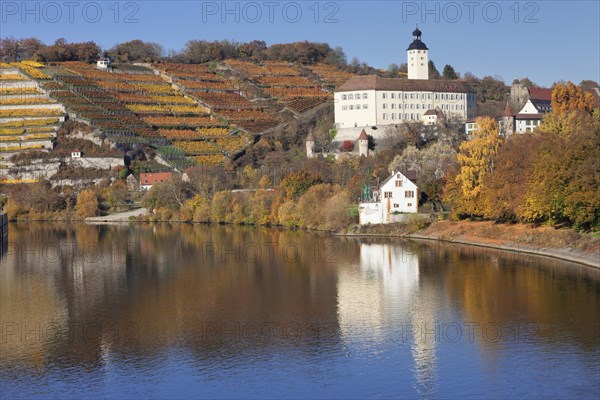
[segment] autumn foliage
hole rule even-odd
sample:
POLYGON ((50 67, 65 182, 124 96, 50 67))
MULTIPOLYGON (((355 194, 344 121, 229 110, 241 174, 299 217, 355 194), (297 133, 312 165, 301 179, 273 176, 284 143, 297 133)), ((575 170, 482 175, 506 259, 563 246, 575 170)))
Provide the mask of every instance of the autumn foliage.
POLYGON ((571 226, 578 230, 588 231, 600 229, 600 179, 597 154, 600 147, 600 110, 593 110, 593 103, 585 92, 571 84, 555 86, 552 96, 553 111, 545 117, 541 125, 533 134, 515 135, 505 139, 499 137, 493 120, 478 120, 480 128, 472 141, 463 143, 460 147, 458 157, 459 166, 453 179, 446 185, 445 199, 450 202, 459 217, 490 219, 500 221, 542 223, 558 226, 571 226))

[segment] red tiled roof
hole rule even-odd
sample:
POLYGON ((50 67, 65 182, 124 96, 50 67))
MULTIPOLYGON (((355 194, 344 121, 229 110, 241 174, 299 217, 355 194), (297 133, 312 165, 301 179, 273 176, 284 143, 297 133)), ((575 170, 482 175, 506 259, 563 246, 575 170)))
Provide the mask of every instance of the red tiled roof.
POLYGON ((163 172, 161 173, 141 173, 140 176, 140 184, 143 185, 153 185, 153 184, 170 180, 172 178, 172 174, 169 172, 163 172))
POLYGON ((504 111, 504 116, 507 117, 512 117, 513 115, 513 113, 510 107, 508 102, 507 101, 504 111))
POLYGON ((360 134, 358 138, 358 140, 368 140, 368 137, 364 129, 363 129, 360 134))
POLYGON ((457 80, 412 80, 396 78, 382 78, 376 75, 367 75, 363 76, 356 76, 351 78, 337 89, 338 92, 365 90, 379 90, 402 91, 422 91, 441 92, 464 93, 474 93, 475 91, 467 84, 463 81, 457 80))
POLYGON ((547 101, 551 101, 552 89, 544 88, 531 88, 529 89, 530 95, 530 99, 543 100, 547 101))

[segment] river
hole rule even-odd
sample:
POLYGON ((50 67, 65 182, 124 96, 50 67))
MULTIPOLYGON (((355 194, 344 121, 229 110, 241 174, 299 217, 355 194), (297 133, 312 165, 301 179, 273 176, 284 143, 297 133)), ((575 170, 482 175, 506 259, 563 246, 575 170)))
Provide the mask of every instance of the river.
POLYGON ((600 270, 535 256, 433 242, 425 243, 383 238, 349 238, 301 231, 202 225, 72 225, 56 223, 10 224, 8 250, 0 262, 0 397, 5 398, 324 398, 600 398, 600 270))

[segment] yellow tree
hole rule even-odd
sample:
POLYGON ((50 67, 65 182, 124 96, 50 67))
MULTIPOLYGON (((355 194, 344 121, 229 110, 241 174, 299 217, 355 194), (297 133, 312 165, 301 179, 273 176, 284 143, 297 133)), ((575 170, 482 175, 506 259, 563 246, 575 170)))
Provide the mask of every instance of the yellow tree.
POLYGON ((483 193, 483 183, 486 176, 494 172, 494 158, 502 141, 499 132, 497 121, 489 117, 481 117, 476 119, 477 129, 472 140, 463 142, 460 146, 457 156, 459 167, 455 180, 455 188, 456 192, 452 199, 457 212, 472 216, 481 216, 486 214, 486 203, 483 193))
POLYGON ((98 202, 96 194, 91 189, 87 189, 80 192, 77 197, 76 206, 76 210, 79 215, 83 217, 91 217, 96 215, 98 211, 98 202))
POLYGON ((551 98, 552 111, 556 114, 563 115, 574 110, 580 110, 588 113, 592 113, 595 101, 592 94, 584 91, 570 81, 565 84, 559 84, 554 87, 551 98))

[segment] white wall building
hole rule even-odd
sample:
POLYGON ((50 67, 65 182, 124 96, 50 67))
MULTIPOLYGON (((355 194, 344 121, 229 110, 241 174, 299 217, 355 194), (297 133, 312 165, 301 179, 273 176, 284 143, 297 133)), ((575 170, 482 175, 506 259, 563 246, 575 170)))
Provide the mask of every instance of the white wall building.
POLYGON ((391 176, 381 184, 379 190, 374 192, 372 202, 359 203, 359 221, 361 225, 368 224, 384 224, 396 222, 400 222, 402 213, 418 213, 418 186, 400 172, 393 172, 391 176))
POLYGON ((544 115, 552 111, 551 102, 552 89, 540 88, 530 88, 529 91, 530 96, 526 103, 519 113, 514 116, 514 128, 516 133, 531 133, 539 126, 544 115))
POLYGON ((418 29, 412 34, 416 36, 407 51, 409 79, 391 78, 382 78, 376 75, 358 76, 352 78, 338 88, 334 94, 335 120, 336 128, 342 130, 347 128, 383 126, 393 125, 408 121, 426 121, 426 111, 439 109, 447 119, 455 118, 463 121, 474 116, 476 105, 476 92, 462 80, 428 80, 428 48, 420 41, 421 33, 418 29))

